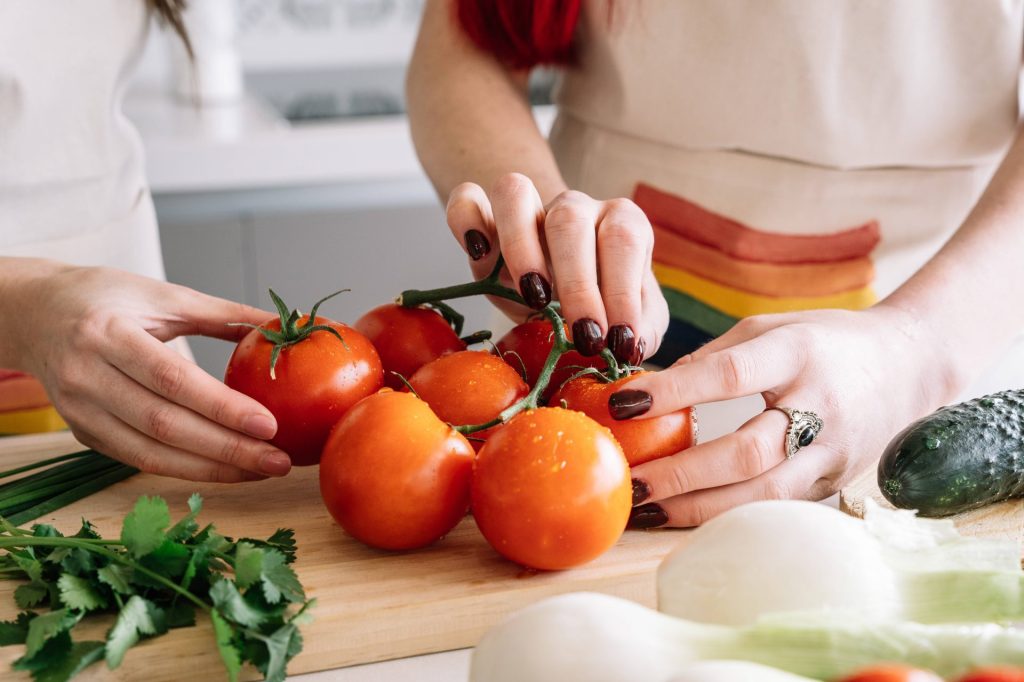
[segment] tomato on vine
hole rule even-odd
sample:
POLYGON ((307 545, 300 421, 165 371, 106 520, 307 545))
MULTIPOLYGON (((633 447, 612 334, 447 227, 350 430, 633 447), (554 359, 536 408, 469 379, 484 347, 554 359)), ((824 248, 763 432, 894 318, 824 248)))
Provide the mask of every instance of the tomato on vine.
POLYGON ((320 488, 324 503, 332 516, 347 533, 367 545, 388 550, 407 550, 429 545, 449 532, 467 514, 474 450, 464 436, 438 418, 426 403, 413 395, 386 389, 361 401, 337 424, 325 446, 320 468, 320 488))
POLYGON ((377 353, 370 341, 349 326, 316 315, 318 308, 325 298, 314 306, 309 316, 300 316, 296 310, 289 311, 281 299, 270 291, 280 316, 252 330, 236 346, 225 371, 225 384, 253 398, 268 408, 277 420, 278 430, 271 442, 290 456, 295 466, 318 464, 323 446, 332 426, 357 402, 383 386, 383 370, 377 353))
POLYGON ((691 407, 650 419, 636 420, 615 420, 609 412, 608 403, 609 396, 645 372, 637 372, 629 376, 610 382, 593 375, 580 376, 562 385, 549 401, 550 405, 563 405, 569 409, 580 411, 604 426, 608 427, 621 446, 630 466, 635 466, 651 460, 677 453, 694 445, 697 437, 696 416, 695 410, 691 407))
MULTIPOLYGON (((552 323, 546 319, 528 321, 516 326, 499 339, 495 344, 496 350, 503 360, 519 371, 525 371, 526 382, 531 386, 535 385, 546 360, 552 349, 554 341, 552 323)), ((591 367, 602 369, 606 367, 606 361, 600 356, 586 357, 574 350, 563 354, 559 359, 549 384, 542 397, 546 400, 557 390, 560 385, 583 368, 591 367)))
MULTIPOLYGON (((499 358, 485 351, 464 350, 443 356, 424 365, 409 378, 409 385, 433 410, 440 419, 453 425, 472 425, 483 424, 497 418, 502 411, 526 397, 530 389, 516 371, 499 358)), ((498 426, 472 433, 471 442, 477 451, 498 426)))
POLYGON ((590 561, 614 545, 626 526, 631 506, 631 486, 629 468, 621 449, 608 429, 579 412, 549 407, 523 411, 494 433, 478 454, 473 468, 472 503, 474 518, 482 533, 494 549, 511 560, 533 569, 562 570, 590 561))
POLYGON ((385 385, 397 390, 402 388, 403 383, 396 373, 407 379, 425 364, 444 355, 466 349, 467 345, 460 338, 449 322, 435 310, 425 307, 405 307, 395 304, 386 304, 370 310, 358 319, 353 326, 373 343, 379 354, 385 373, 385 385))

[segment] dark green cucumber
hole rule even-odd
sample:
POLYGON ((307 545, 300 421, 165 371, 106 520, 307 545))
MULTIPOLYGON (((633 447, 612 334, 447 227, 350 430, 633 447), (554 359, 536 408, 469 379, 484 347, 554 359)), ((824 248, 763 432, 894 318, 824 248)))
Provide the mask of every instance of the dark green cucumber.
POLYGON ((1024 390, 1010 390, 946 407, 913 423, 894 438, 879 461, 878 483, 884 497, 898 508, 915 509, 923 516, 935 517, 951 515, 1015 497, 1024 496, 1024 390))

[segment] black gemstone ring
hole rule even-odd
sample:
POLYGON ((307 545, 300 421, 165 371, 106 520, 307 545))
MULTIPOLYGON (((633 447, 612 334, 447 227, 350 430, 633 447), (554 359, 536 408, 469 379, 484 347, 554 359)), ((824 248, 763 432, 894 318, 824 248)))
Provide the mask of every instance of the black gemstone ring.
POLYGON ((786 433, 785 444, 785 450, 787 459, 791 458, 801 449, 811 444, 823 428, 823 420, 813 412, 801 410, 780 406, 774 406, 768 409, 778 410, 786 414, 790 422, 786 433))

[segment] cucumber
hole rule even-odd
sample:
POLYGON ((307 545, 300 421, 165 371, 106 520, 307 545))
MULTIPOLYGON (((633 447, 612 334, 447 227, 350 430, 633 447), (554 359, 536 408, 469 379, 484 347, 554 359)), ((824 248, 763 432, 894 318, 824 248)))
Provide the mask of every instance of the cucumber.
POLYGON ((884 497, 898 508, 915 509, 923 516, 936 517, 954 514, 1024 495, 1024 390, 1010 390, 946 407, 913 423, 894 438, 885 451, 878 466, 878 485, 884 497))

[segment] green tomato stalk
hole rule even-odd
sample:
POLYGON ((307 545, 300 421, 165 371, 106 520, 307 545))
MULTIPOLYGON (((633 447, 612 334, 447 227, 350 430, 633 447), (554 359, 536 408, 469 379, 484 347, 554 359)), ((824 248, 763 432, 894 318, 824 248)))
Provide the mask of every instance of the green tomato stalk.
MULTIPOLYGON (((495 418, 483 424, 469 425, 452 425, 456 430, 466 436, 504 423, 522 411, 539 408, 539 400, 549 385, 553 374, 561 357, 576 348, 565 334, 565 321, 560 312, 560 307, 557 302, 552 302, 538 312, 551 322, 553 333, 553 344, 534 386, 524 398, 505 409, 495 418)), ((504 258, 499 256, 492 272, 482 280, 428 290, 406 290, 398 297, 397 303, 408 308, 424 304, 437 307, 441 305, 451 309, 442 301, 478 295, 496 296, 526 306, 525 300, 516 291, 500 283, 499 277, 504 265, 504 258)), ((606 349, 601 354, 608 364, 607 375, 612 381, 621 377, 622 372, 615 357, 610 350, 606 349)))

